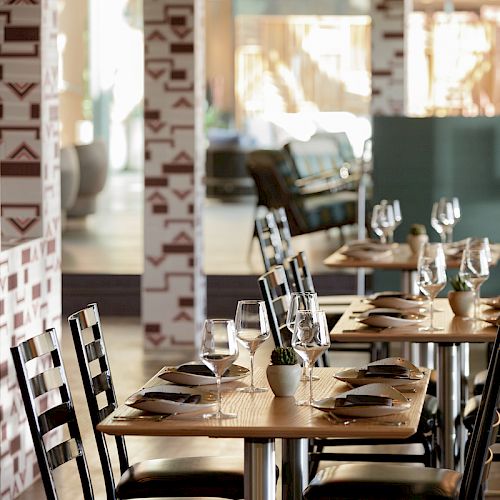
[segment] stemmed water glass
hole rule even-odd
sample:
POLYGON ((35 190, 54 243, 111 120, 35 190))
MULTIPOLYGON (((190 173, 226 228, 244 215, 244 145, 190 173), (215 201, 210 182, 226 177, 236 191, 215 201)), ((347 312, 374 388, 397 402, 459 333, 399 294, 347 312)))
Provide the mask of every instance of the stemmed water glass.
POLYGON ((264 301, 255 300, 239 300, 237 306, 235 320, 236 335, 239 342, 249 351, 250 357, 250 386, 238 389, 239 391, 252 393, 265 392, 268 388, 258 387, 254 386, 254 355, 259 346, 268 339, 270 335, 270 329, 264 301))
POLYGON ((373 206, 371 221, 371 227, 380 239, 382 244, 384 244, 392 240, 395 227, 394 210, 392 205, 384 203, 373 206))
MULTIPOLYGON (((301 310, 319 310, 317 293, 313 292, 292 292, 286 319, 286 324, 293 336, 293 334, 295 327, 297 312, 301 310)), ((310 380, 307 371, 307 363, 303 362, 303 373, 301 379, 304 380, 310 380)), ((313 380, 318 380, 318 377, 313 377, 313 380)))
POLYGON ((480 291, 480 287, 489 278, 489 266, 486 248, 478 246, 471 246, 469 241, 468 241, 463 252, 459 272, 459 274, 474 292, 474 318, 477 319, 479 315, 480 291))
POLYGON ((307 406, 311 406, 313 402, 313 369, 315 361, 330 347, 330 337, 325 312, 317 310, 299 310, 296 315, 294 330, 292 337, 292 346, 307 366, 309 381, 309 400, 297 402, 297 405, 307 406))
POLYGON ((427 296, 430 300, 430 326, 423 329, 432 331, 443 329, 434 325, 434 301, 438 294, 445 286, 447 281, 446 270, 446 262, 443 247, 441 243, 425 243, 421 248, 418 261, 417 274, 417 282, 419 287, 423 294, 427 296))
POLYGON ((229 413, 223 413, 221 407, 221 377, 227 369, 238 358, 238 346, 234 320, 230 319, 205 319, 199 354, 202 361, 215 375, 217 384, 217 412, 204 415, 205 418, 213 418, 218 419, 235 418, 237 414, 229 413))
POLYGON ((460 219, 461 215, 460 207, 458 198, 455 197, 451 199, 443 198, 433 204, 431 212, 431 225, 439 235, 442 243, 451 243, 453 240, 453 229, 460 219))

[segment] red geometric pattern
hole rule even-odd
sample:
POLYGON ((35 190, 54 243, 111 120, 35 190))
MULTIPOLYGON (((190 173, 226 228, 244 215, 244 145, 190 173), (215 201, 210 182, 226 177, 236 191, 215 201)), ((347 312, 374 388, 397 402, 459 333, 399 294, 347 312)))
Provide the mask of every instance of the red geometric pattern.
MULTIPOLYGON (((61 313, 60 184, 58 158, 57 85, 56 14, 57 2, 32 0, 11 0, 2 3, 0 14, 0 68, 2 75, 0 86, 0 99, 3 116, 0 129, 1 155, 0 160, 2 197, 2 238, 25 238, 25 242, 0 253, 0 498, 4 500, 14 498, 30 485, 38 474, 37 463, 9 350, 11 346, 52 326, 61 331, 61 313), (31 75, 24 82, 11 75, 31 75)), ((53 444, 60 439, 57 433, 50 438, 53 444)), ((49 401, 43 400, 41 405, 46 407, 49 401)))
POLYGON ((375 0, 372 4, 372 21, 371 25, 372 33, 372 85, 371 114, 376 115, 403 115, 405 111, 405 79, 404 72, 405 44, 404 39, 405 17, 405 2, 390 0, 375 0))
MULTIPOLYGON (((201 218, 198 212, 203 196, 201 189, 203 168, 196 145, 203 144, 202 138, 195 137, 195 113, 202 110, 195 108, 195 34, 203 44, 201 24, 195 28, 195 7, 195 0, 157 0, 144 2, 145 76, 145 183, 144 237, 145 265, 142 283, 143 305, 142 311, 146 349, 156 351, 173 347, 184 348, 194 346, 195 331, 199 331, 205 302, 205 282, 201 266, 201 218)), ((197 9, 201 2, 196 2, 197 9)))

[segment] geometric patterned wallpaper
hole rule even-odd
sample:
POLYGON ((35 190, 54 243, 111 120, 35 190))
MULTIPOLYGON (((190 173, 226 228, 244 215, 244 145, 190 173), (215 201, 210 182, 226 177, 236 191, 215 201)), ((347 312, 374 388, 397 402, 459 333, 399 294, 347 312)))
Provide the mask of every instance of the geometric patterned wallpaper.
POLYGON ((204 78, 201 63, 203 55, 200 51, 204 45, 203 30, 203 0, 144 0, 145 100, 144 110, 145 132, 144 270, 142 278, 142 317, 144 332, 145 351, 157 354, 170 349, 192 349, 196 343, 195 332, 199 331, 205 313, 206 289, 202 258, 202 223, 201 210, 204 197, 203 175, 204 141, 203 130, 204 78))
POLYGON ((405 0, 373 0, 371 10, 372 22, 371 26, 372 32, 371 38, 372 58, 372 82, 371 115, 403 116, 405 112, 405 30, 407 14, 405 10, 405 0))
MULTIPOLYGON (((52 0, 0 0, 0 154, 3 251, 0 251, 0 499, 12 499, 32 483, 38 472, 30 434, 9 350, 11 346, 50 327, 61 328, 61 290, 60 189, 56 38, 57 34, 57 3, 52 0), (5 243, 13 238, 27 240, 6 248, 5 243)), ((50 401, 41 400, 42 407, 50 401)))

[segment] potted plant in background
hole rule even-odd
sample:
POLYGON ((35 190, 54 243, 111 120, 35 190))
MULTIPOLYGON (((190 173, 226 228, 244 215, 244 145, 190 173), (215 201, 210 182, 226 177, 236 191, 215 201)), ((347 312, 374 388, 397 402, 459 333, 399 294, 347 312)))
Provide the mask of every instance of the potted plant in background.
POLYGON ((266 373, 269 384, 274 394, 281 397, 293 396, 300 382, 301 370, 295 350, 291 347, 276 347, 271 354, 271 363, 267 368, 266 373))
POLYGON ((473 313, 474 299, 474 293, 460 275, 458 274, 448 280, 449 282, 453 289, 454 290, 448 292, 448 298, 450 306, 456 316, 467 317, 471 317, 473 313))
POLYGON ((421 224, 412 224, 410 228, 409 233, 407 237, 407 242, 413 254, 418 254, 420 249, 423 244, 428 242, 429 238, 427 234, 425 225, 421 224))

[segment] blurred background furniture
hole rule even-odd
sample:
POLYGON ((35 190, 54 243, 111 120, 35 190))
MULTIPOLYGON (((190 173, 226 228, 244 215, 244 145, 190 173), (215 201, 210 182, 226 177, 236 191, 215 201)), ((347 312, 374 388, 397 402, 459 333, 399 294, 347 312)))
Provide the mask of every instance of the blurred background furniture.
POLYGON ((60 151, 61 190, 61 212, 62 228, 64 229, 66 223, 67 211, 75 204, 79 189, 80 181, 80 169, 78 157, 75 146, 71 145, 63 147, 60 151))
POLYGON ((78 158, 80 173, 80 179, 77 197, 74 204, 66 210, 68 217, 82 217, 96 212, 96 199, 98 194, 104 189, 108 173, 108 153, 104 142, 97 140, 89 144, 76 145, 75 148, 78 158))
POLYGON ((357 181, 349 176, 345 180, 340 177, 321 179, 315 179, 310 182, 297 184, 299 178, 293 164, 292 158, 286 149, 280 150, 257 150, 250 152, 247 156, 247 167, 255 183, 257 191, 257 206, 265 206, 269 209, 283 207, 287 216, 292 236, 338 227, 355 224, 357 220, 357 181))

